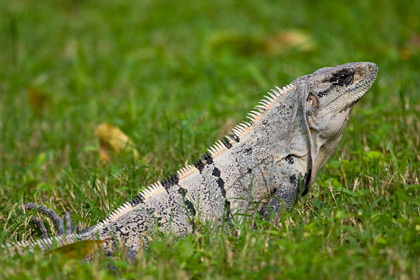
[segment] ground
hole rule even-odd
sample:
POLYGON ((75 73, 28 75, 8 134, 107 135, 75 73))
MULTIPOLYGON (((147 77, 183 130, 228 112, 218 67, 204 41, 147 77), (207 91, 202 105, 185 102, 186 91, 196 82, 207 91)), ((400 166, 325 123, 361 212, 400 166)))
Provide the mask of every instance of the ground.
POLYGON ((309 195, 282 217, 281 225, 277 227, 256 218, 254 227, 247 223, 228 228, 216 235, 210 235, 203 224, 194 235, 179 239, 156 233, 148 251, 139 255, 136 265, 129 265, 118 254, 113 262, 117 272, 109 269, 110 261, 101 255, 89 263, 63 254, 44 255, 38 252, 20 257, 0 256, 0 278, 58 278, 97 279, 146 277, 151 278, 261 279, 305 278, 316 279, 415 279, 420 277, 420 91, 420 4, 415 1, 251 1, 106 1, 10 1, 0 0, 0 11, 0 243, 40 238, 21 206, 26 202, 35 202, 54 208, 60 215, 69 210, 81 228, 97 223, 111 211, 134 196, 139 189, 171 173, 199 156, 211 144, 241 120, 271 87, 284 85, 319 68, 355 61, 372 61, 379 65, 378 79, 369 93, 356 105, 342 142, 328 164, 321 169, 309 195), (139 156, 134 159, 131 152, 112 157, 104 163, 98 155, 99 144, 94 131, 103 122, 113 124, 131 138, 139 156))

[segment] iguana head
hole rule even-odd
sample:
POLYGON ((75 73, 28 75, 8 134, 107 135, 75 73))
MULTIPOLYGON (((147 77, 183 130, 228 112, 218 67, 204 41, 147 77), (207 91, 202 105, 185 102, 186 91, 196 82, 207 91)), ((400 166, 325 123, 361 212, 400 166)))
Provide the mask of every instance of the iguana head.
POLYGON ((307 77, 306 84, 306 101, 305 108, 308 126, 310 134, 312 162, 312 167, 313 175, 322 166, 333 152, 342 137, 345 128, 348 122, 353 105, 359 101, 370 88, 376 79, 378 68, 376 64, 368 62, 360 62, 356 63, 349 63, 333 67, 328 67, 320 69, 307 77))

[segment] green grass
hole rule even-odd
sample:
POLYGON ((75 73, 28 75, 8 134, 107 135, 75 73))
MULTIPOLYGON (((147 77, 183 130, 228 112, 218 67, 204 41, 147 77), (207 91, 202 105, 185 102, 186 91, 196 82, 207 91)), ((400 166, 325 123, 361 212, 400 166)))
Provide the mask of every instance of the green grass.
POLYGON ((101 256, 90 262, 37 253, 12 258, 3 253, 0 257, 0 278, 140 278, 220 278, 379 279, 420 279, 420 27, 420 4, 415 1, 251 1, 105 1, 8 1, 0 0, 0 211, 1 243, 40 238, 21 207, 24 202, 34 202, 51 207, 61 214, 69 210, 82 228, 96 223, 146 185, 170 173, 199 156, 213 142, 244 117, 270 87, 284 85, 319 68, 354 61, 372 61, 379 65, 378 79, 370 92, 356 105, 342 142, 328 164, 322 168, 308 196, 300 200, 291 211, 283 215, 280 229, 257 219, 257 230, 246 223, 212 236, 204 227, 195 234, 182 239, 156 234, 149 251, 140 254, 136 265, 127 265, 123 257, 116 257, 117 274, 108 269, 109 260, 101 256), (113 123, 130 136, 140 154, 138 161, 126 156, 115 158, 107 165, 100 162, 94 129, 103 122, 113 123), (308 43, 306 47, 290 46, 281 34, 291 30, 299 33, 308 43))

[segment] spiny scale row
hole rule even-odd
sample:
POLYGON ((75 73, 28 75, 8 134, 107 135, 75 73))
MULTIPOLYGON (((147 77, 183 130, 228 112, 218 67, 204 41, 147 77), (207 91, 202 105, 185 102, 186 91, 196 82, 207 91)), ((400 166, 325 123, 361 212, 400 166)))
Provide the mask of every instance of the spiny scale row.
POLYGON ((276 90, 272 89, 271 92, 267 92, 267 95, 263 97, 257 105, 247 114, 246 118, 250 120, 250 122, 246 122, 244 121, 239 124, 232 129, 232 131, 236 137, 240 137, 264 111, 266 111, 269 106, 279 97, 283 95, 288 91, 293 88, 293 85, 287 85, 281 89, 276 86, 276 90))
POLYGON ((221 140, 218 140, 214 145, 207 150, 213 158, 227 149, 226 147, 221 140))
POLYGON ((159 191, 163 189, 161 182, 156 182, 154 183, 140 192, 138 193, 144 198, 142 199, 147 199, 152 196, 153 196, 154 193, 159 191))
POLYGON ((46 239, 42 239, 35 241, 20 241, 16 243, 17 246, 23 248, 31 248, 31 249, 37 246, 39 246, 42 250, 46 250, 51 248, 53 244, 54 239, 60 246, 65 245, 65 243, 71 243, 78 239, 76 234, 71 234, 69 235, 65 235, 53 237, 46 239))
POLYGON ((100 228, 105 224, 110 221, 119 216, 123 213, 129 211, 127 210, 131 210, 133 206, 131 203, 127 202, 126 202, 115 210, 105 219, 96 225, 91 231, 95 231, 95 230, 100 228))
POLYGON ((192 165, 188 165, 177 171, 177 172, 179 179, 180 180, 186 177, 192 173, 197 171, 196 167, 195 167, 192 165))

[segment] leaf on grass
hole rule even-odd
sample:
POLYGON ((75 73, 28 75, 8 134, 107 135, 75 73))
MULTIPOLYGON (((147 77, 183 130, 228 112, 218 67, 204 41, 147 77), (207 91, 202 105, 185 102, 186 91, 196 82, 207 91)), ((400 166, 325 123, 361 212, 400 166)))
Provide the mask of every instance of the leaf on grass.
POLYGON ((47 93, 39 89, 31 87, 30 86, 27 90, 27 97, 29 104, 31 108, 34 113, 38 114, 42 113, 46 106, 49 101, 50 97, 47 93))
POLYGON ((420 53, 420 35, 417 33, 413 32, 410 37, 409 40, 408 39, 406 43, 400 50, 400 55, 402 59, 406 61, 411 60, 411 58, 412 56, 417 54, 420 53))
POLYGON ((121 154, 123 151, 127 152, 132 153, 135 159, 138 159, 139 155, 138 151, 134 147, 132 140, 117 127, 107 123, 103 123, 97 127, 95 131, 95 135, 99 140, 100 147, 99 150, 100 157, 103 161, 108 162, 111 157, 110 153, 113 152, 117 155, 121 154))
POLYGON ((65 257, 72 259, 76 259, 81 257, 84 258, 88 257, 90 255, 99 248, 100 245, 106 241, 107 240, 84 240, 82 241, 78 241, 67 245, 61 246, 50 251, 48 252, 51 253, 57 253, 65 257))
POLYGON ((342 187, 337 190, 348 195, 352 197, 356 196, 355 195, 352 191, 343 187, 342 187))
POLYGON ((366 159, 368 160, 375 161, 381 158, 382 156, 383 158, 383 154, 381 152, 377 151, 370 151, 366 153, 366 159))
POLYGON ((179 253, 184 259, 188 259, 189 258, 193 255, 194 251, 194 247, 191 238, 186 238, 182 243, 179 249, 179 253))
POLYGON ((287 55, 291 50, 306 51, 314 50, 315 44, 312 38, 305 33, 299 30, 286 30, 266 37, 259 37, 248 34, 238 34, 238 33, 222 31, 213 35, 211 40, 210 47, 212 51, 229 51, 234 54, 245 56, 261 54, 276 55, 287 55))
POLYGON ((315 45, 314 41, 308 35, 301 31, 297 30, 288 30, 277 33, 273 36, 268 37, 265 39, 265 43, 267 46, 267 52, 272 54, 277 55, 289 52, 290 50, 295 49, 301 51, 310 51, 314 49, 315 45))

